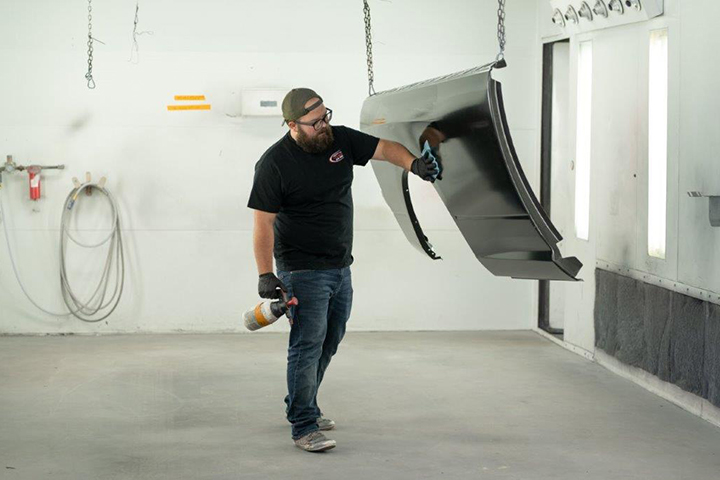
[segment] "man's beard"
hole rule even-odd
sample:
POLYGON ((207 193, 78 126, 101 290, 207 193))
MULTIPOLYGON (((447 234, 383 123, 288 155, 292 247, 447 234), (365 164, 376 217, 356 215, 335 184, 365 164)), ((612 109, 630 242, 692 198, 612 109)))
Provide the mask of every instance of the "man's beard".
POLYGON ((314 154, 318 154, 327 151, 334 141, 332 130, 330 126, 326 126, 313 137, 311 139, 302 129, 298 129, 298 132, 296 140, 297 144, 306 152, 314 154))

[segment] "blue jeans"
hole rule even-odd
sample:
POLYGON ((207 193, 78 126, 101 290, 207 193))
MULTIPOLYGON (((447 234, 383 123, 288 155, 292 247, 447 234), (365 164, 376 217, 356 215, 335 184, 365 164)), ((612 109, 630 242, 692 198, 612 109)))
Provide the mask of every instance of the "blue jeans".
POLYGON ((292 425, 292 438, 297 439, 318 429, 316 421, 322 414, 317 404, 317 394, 325 372, 345 333, 347 323, 351 310, 353 293, 350 268, 346 267, 341 269, 317 270, 278 271, 278 276, 288 288, 288 297, 295 296, 298 300, 298 305, 291 308, 292 325, 289 340, 287 374, 288 394, 285 399, 287 419, 292 425))

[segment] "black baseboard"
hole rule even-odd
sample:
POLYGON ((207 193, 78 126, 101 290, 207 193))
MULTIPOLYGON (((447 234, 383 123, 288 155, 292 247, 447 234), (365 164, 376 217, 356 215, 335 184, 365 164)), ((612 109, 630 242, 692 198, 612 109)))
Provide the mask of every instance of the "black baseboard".
POLYGON ((596 296, 594 314, 596 346, 624 363, 646 370, 661 379, 706 399, 720 408, 720 305, 701 300, 608 271, 596 269, 596 296))

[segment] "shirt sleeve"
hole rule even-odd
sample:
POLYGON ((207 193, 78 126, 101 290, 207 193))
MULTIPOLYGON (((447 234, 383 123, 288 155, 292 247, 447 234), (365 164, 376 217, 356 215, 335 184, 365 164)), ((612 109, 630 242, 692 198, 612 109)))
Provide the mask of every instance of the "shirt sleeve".
POLYGON ((353 156, 353 161, 354 165, 365 166, 373 156, 375 152, 380 139, 379 138, 348 127, 343 127, 348 137, 350 143, 353 156))
POLYGON ((253 184, 247 206, 252 209, 264 211, 270 213, 278 213, 282 205, 282 197, 281 178, 278 169, 265 159, 261 159, 256 165, 253 184))

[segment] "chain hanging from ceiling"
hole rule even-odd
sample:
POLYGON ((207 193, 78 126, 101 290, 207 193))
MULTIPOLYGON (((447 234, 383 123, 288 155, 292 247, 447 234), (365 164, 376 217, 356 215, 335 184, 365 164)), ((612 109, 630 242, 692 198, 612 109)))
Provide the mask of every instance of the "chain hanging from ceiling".
POLYGON ((499 62, 504 60, 505 47, 506 43, 505 22, 505 0, 498 0, 498 18, 497 35, 499 47, 499 52, 496 58, 496 61, 499 62))
POLYGON ((374 82, 373 60, 372 47, 371 24, 371 15, 368 0, 363 0, 364 6, 363 10, 364 12, 365 32, 366 48, 366 54, 368 77, 368 95, 375 95, 374 82))
POLYGON ((93 49, 92 24, 92 0, 88 0, 88 39, 87 43, 88 49, 87 54, 88 52, 88 70, 85 76, 87 81, 87 85, 89 89, 95 89, 95 83, 92 72, 93 68, 93 49))
MULTIPOLYGON (((363 6, 365 29, 366 57, 368 82, 368 93, 370 96, 375 95, 372 45, 371 22, 371 14, 368 0, 363 0, 363 6)), ((498 20, 497 27, 497 35, 499 51, 496 57, 496 62, 504 64, 505 56, 506 39, 505 20, 506 16, 505 11, 505 6, 506 0, 498 0, 498 5, 497 16, 498 20)))

